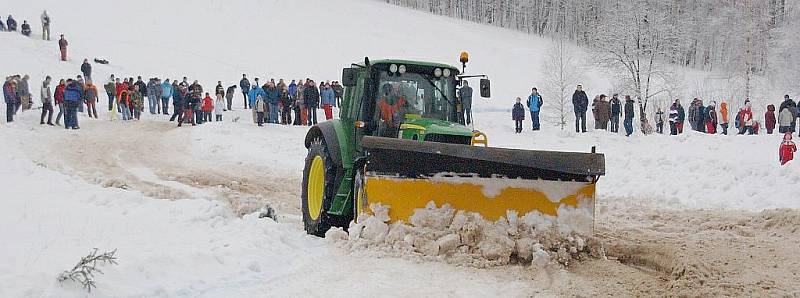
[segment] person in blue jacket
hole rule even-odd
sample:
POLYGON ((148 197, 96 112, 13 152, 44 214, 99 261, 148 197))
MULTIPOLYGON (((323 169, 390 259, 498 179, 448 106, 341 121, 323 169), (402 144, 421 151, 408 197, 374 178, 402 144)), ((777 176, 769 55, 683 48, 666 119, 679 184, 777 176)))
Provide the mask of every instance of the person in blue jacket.
POLYGON ((181 89, 184 88, 179 85, 177 80, 174 80, 172 86, 173 109, 173 113, 171 117, 170 116, 170 121, 178 120, 178 123, 181 123, 185 109, 183 101, 183 94, 181 89))
POLYGON ((256 110, 251 108, 254 107, 256 100, 257 96, 262 96, 262 98, 266 98, 266 94, 263 89, 262 90, 260 86, 256 85, 254 85, 251 89, 248 83, 247 87, 249 88, 249 92, 247 94, 247 98, 248 100, 246 104, 246 109, 247 107, 247 103, 249 103, 249 105, 252 111, 253 117, 253 122, 258 124, 256 110))
POLYGON ((275 84, 271 82, 267 84, 267 89, 265 90, 266 96, 266 101, 269 107, 268 123, 279 124, 279 110, 278 106, 280 99, 280 91, 276 88, 275 84))
POLYGON ((287 89, 288 89, 288 93, 291 99, 293 100, 297 99, 295 97, 295 95, 297 91, 297 85, 296 80, 292 80, 287 89))
POLYGON ((536 87, 532 87, 532 91, 527 100, 527 105, 530 111, 532 124, 532 130, 536 131, 540 130, 540 120, 539 115, 541 107, 543 104, 543 100, 536 87))
POLYGON ((329 84, 326 84, 321 93, 321 103, 326 116, 326 120, 331 120, 333 117, 332 111, 332 107, 336 105, 336 99, 335 92, 329 84))
POLYGON ((161 98, 162 110, 164 115, 169 115, 168 112, 169 101, 173 91, 173 87, 169 79, 166 79, 161 85, 161 98))
POLYGON ((64 101, 66 106, 67 112, 65 115, 65 129, 79 129, 77 117, 77 109, 81 104, 81 100, 83 97, 83 90, 78 82, 71 79, 67 81, 67 86, 64 93, 64 101))

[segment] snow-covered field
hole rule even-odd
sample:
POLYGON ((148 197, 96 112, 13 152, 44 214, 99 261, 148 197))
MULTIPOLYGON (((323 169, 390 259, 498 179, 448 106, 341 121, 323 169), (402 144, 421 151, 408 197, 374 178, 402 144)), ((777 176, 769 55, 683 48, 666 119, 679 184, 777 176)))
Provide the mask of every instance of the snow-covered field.
MULTIPOLYGON (((142 122, 107 122, 102 99, 100 121, 80 116, 82 130, 72 131, 38 125, 38 110, 23 113, 13 125, 0 121, 0 155, 4 159, 0 174, 0 297, 73 297, 86 295, 76 284, 58 285, 55 278, 93 248, 118 249, 119 265, 100 267, 106 273, 97 277, 97 296, 234 297, 275 296, 469 296, 604 295, 644 296, 673 294, 754 296, 799 295, 800 285, 790 277, 799 273, 800 237, 795 227, 800 221, 792 185, 800 178, 798 164, 777 165, 778 136, 712 136, 689 132, 677 137, 634 135, 631 139, 601 131, 578 135, 547 125, 542 132, 514 134, 508 111, 515 96, 523 96, 541 77, 537 69, 548 41, 519 33, 424 14, 371 1, 237 1, 141 1, 125 9, 107 9, 108 3, 87 0, 79 13, 74 3, 59 1, 14 2, 6 6, 19 22, 27 19, 38 33, 38 16, 45 7, 53 19, 53 36, 64 32, 70 42, 71 62, 57 62, 57 44, 0 32, 0 72, 30 74, 32 90, 47 74, 57 78, 77 75, 82 58, 106 57, 112 64, 94 66, 95 81, 110 74, 197 78, 209 90, 217 80, 233 85, 244 72, 253 77, 338 79, 341 68, 366 56, 415 58, 455 63, 458 51, 469 50, 473 60, 468 70, 491 75, 495 99, 477 101, 476 127, 488 134, 491 146, 588 152, 593 145, 606 156, 607 173, 598 184, 597 235, 605 244, 609 258, 544 271, 518 266, 478 269, 371 252, 346 251, 321 239, 305 235, 300 220, 300 184, 305 150, 301 143, 307 128, 278 126, 256 127, 248 121, 230 122, 236 115, 249 120, 249 112, 227 112, 224 122, 177 128, 163 117, 144 115, 142 122), (258 218, 258 210, 267 203, 278 209, 278 222, 258 218)), ((606 90, 611 83, 591 74, 586 89, 606 90)))

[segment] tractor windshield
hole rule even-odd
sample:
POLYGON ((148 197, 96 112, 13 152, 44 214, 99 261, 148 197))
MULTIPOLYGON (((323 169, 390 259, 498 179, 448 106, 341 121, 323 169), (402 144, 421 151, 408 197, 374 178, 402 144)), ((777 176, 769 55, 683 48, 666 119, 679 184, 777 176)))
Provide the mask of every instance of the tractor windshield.
POLYGON ((386 71, 381 71, 379 79, 379 87, 377 99, 377 108, 376 119, 391 127, 397 127, 407 117, 435 119, 456 122, 455 115, 455 90, 456 82, 454 77, 444 77, 436 78, 432 75, 413 73, 397 74, 391 75, 386 71))

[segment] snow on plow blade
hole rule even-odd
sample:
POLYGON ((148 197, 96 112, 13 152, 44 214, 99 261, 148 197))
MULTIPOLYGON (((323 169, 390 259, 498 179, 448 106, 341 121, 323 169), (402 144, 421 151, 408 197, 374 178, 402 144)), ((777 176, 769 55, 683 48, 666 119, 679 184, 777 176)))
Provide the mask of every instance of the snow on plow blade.
POLYGON ((364 175, 363 194, 358 200, 359 210, 365 210, 368 204, 379 203, 389 207, 390 221, 403 220, 407 223, 417 208, 425 208, 430 201, 439 206, 448 204, 455 209, 478 213, 487 220, 495 221, 513 211, 522 216, 532 213, 537 216, 554 220, 581 234, 591 233, 593 226, 595 199, 595 184, 599 176, 605 173, 603 154, 521 150, 497 148, 374 137, 363 137, 362 145, 369 153, 364 175))

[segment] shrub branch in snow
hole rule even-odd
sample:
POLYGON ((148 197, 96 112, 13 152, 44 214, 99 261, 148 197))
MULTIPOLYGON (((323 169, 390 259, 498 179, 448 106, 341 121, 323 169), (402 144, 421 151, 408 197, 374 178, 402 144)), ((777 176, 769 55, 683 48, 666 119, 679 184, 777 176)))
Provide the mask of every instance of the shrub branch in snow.
POLYGON ((117 265, 116 249, 98 254, 98 249, 94 248, 89 254, 81 258, 78 262, 72 269, 61 272, 57 278, 58 282, 63 284, 66 281, 71 281, 79 284, 90 293, 93 288, 97 288, 94 279, 96 273, 103 274, 103 272, 97 268, 98 265, 105 264, 117 265))

